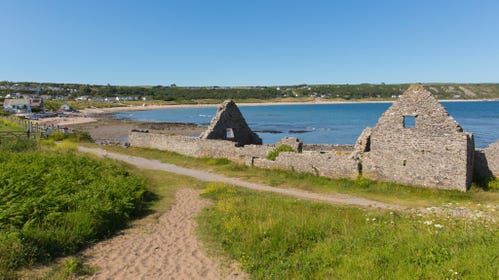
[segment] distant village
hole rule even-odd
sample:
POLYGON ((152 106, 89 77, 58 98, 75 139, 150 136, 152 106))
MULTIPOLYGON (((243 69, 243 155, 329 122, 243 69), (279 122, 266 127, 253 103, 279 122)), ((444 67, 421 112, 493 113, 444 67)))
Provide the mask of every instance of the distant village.
MULTIPOLYGON (((396 100, 407 88, 408 84, 359 84, 355 85, 343 84, 309 85, 305 84, 285 86, 253 86, 231 87, 208 86, 204 87, 178 87, 174 84, 151 86, 118 86, 108 85, 67 84, 0 81, 0 102, 3 102, 3 112, 21 115, 27 118, 41 118, 75 111, 70 107, 71 101, 83 101, 117 103, 128 101, 143 101, 156 100, 172 102, 195 102, 195 100, 211 100, 215 102, 228 99, 242 100, 246 99, 271 100, 286 100, 298 98, 304 98, 308 100, 343 100, 347 101, 364 100, 396 100), (45 101, 57 101, 50 102, 50 106, 45 106, 45 101)), ((436 84, 424 84, 424 87, 438 99, 480 99, 499 100, 499 84, 436 84)))
POLYGON ((79 90, 74 88, 66 88, 50 86, 46 87, 31 87, 20 84, 14 84, 10 85, 0 85, 0 101, 3 100, 3 111, 7 113, 14 114, 30 119, 34 119, 59 116, 65 116, 69 113, 73 113, 78 112, 64 102, 57 111, 48 111, 43 102, 47 100, 62 101, 62 102, 71 100, 82 101, 105 102, 114 102, 146 100, 151 100, 151 97, 127 96, 105 97, 100 97, 84 95, 78 95, 79 90), (52 94, 40 94, 43 92, 49 92, 52 94), (4 95, 1 92, 12 92, 4 95))

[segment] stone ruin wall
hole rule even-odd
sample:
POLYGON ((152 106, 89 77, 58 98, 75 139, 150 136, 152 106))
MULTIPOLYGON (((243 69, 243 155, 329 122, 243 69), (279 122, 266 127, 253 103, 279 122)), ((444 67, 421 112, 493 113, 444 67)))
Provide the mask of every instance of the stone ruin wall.
POLYGON ((480 178, 489 178, 493 176, 499 178, 499 141, 489 145, 486 149, 478 149, 475 151, 474 164, 474 171, 476 175, 480 178))
POLYGON ((359 137, 355 145, 309 145, 297 142, 296 138, 282 140, 274 145, 246 145, 239 147, 237 142, 224 140, 216 140, 148 133, 132 132, 128 138, 132 146, 151 148, 170 151, 193 157, 225 158, 240 163, 261 168, 290 170, 298 172, 305 172, 332 178, 355 178, 360 175, 372 179, 430 188, 453 189, 465 191, 469 188, 474 170, 480 176, 499 176, 499 141, 482 150, 474 150, 473 136, 462 129, 430 93, 419 86, 411 86, 402 97, 383 114, 374 128, 366 128, 359 137), (268 154, 281 144, 291 145, 298 152, 281 152, 274 162, 266 158, 268 154), (415 121, 414 127, 410 127, 403 123, 406 116, 413 117, 415 121))
POLYGON ((447 189, 457 189, 466 191, 471 181, 471 174, 468 151, 472 151, 468 144, 473 141, 465 136, 463 137, 437 137, 416 141, 408 141, 404 138, 400 138, 394 137, 377 141, 373 141, 374 150, 362 156, 363 176, 368 178, 385 181, 397 182, 402 184, 447 189), (406 144, 406 148, 399 147, 406 144), (383 152, 378 150, 383 148, 383 152))
MULTIPOLYGON (((131 146, 149 148, 174 152, 188 156, 200 158, 206 157, 215 158, 224 158, 246 165, 269 169, 274 169, 293 170, 299 172, 306 172, 332 178, 355 178, 358 174, 358 164, 356 160, 352 159, 351 152, 339 151, 330 150, 326 152, 322 151, 284 152, 279 155, 275 161, 266 159, 269 152, 273 150, 281 144, 271 145, 248 145, 241 147, 237 147, 234 142, 221 140, 215 140, 201 139, 184 136, 178 136, 162 134, 135 132, 131 132, 129 139, 131 146)), ((320 145, 325 148, 328 145, 320 145)))
POLYGON ((433 188, 467 190, 471 184, 474 147, 472 135, 462 131, 461 127, 449 116, 447 112, 430 93, 418 85, 416 88, 410 89, 382 115, 377 124, 372 130, 370 141, 370 152, 363 156, 362 160, 363 170, 363 176, 373 179, 433 188), (414 125, 404 124, 405 117, 413 118, 414 125))
POLYGON ((485 152, 485 157, 487 161, 487 164, 488 168, 495 177, 499 177, 499 141, 498 141, 488 146, 490 147, 485 149, 484 154, 485 152))
MULTIPOLYGON (((233 141, 206 140, 183 136, 174 136, 163 134, 132 132, 129 137, 131 146, 150 148, 169 151, 193 157, 225 158, 239 163, 266 169, 278 169, 309 173, 330 178, 349 178, 353 179, 360 175, 365 177, 379 180, 390 181, 411 185, 415 185, 414 180, 420 180, 420 185, 432 183, 437 184, 458 185, 466 176, 465 168, 458 169, 450 162, 446 162, 449 155, 455 156, 455 152, 466 150, 464 146, 459 146, 452 149, 445 143, 453 143, 448 139, 430 139, 425 144, 431 147, 436 142, 445 147, 442 152, 434 151, 423 153, 408 154, 397 150, 389 150, 385 154, 381 164, 372 159, 373 152, 367 152, 335 150, 333 145, 328 152, 326 146, 322 145, 324 149, 317 151, 308 151, 304 149, 303 153, 287 152, 281 152, 275 161, 265 159, 269 152, 275 149, 279 145, 247 145, 243 147, 236 147, 233 141), (381 168, 386 168, 388 172, 396 173, 403 163, 399 161, 402 154, 407 161, 405 167, 412 168, 409 173, 402 173, 413 178, 409 180, 403 177, 387 176, 374 173, 381 168), (415 167, 410 163, 419 161, 432 162, 429 168, 436 168, 446 176, 436 176, 437 172, 419 166, 415 167), (434 177, 422 176, 420 172, 426 172, 434 177), (441 159, 435 161, 435 156, 441 159), (398 162, 400 166, 394 166, 398 162)), ((476 151, 486 155, 488 166, 475 168, 481 170, 492 170, 496 177, 499 175, 499 142, 486 149, 476 151)), ((462 163, 465 159, 464 154, 460 154, 462 163)), ((461 189, 466 185, 461 184, 461 189)), ((419 145, 424 145, 421 141, 419 145)))
POLYGON ((314 151, 318 152, 337 151, 342 151, 349 152, 353 151, 354 147, 354 145, 342 144, 303 144, 303 151, 314 151))
POLYGON ((255 157, 265 157, 269 151, 274 150, 274 145, 248 145, 241 147, 237 147, 233 141, 226 141, 194 138, 187 136, 170 135, 153 133, 131 132, 129 136, 129 142, 132 146, 155 149, 174 152, 188 156, 200 158, 225 158, 240 163, 244 163, 248 158, 255 157))
POLYGON ((285 152, 280 153, 276 160, 274 161, 263 158, 255 158, 253 161, 253 166, 268 169, 277 169, 290 170, 298 172, 312 173, 318 176, 333 178, 348 178, 355 179, 358 175, 358 162, 352 158, 350 152, 333 151, 329 152, 317 152, 305 151, 301 153, 285 152))

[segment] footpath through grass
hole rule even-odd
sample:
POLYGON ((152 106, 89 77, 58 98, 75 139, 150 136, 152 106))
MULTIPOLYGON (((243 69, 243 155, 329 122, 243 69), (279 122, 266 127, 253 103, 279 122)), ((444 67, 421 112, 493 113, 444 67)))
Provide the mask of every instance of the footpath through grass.
POLYGON ((499 275, 499 233, 497 225, 486 221, 451 218, 442 216, 420 216, 404 213, 360 209, 299 200, 268 193, 259 193, 219 184, 212 184, 202 195, 215 201, 214 206, 204 210, 198 218, 200 236, 215 250, 222 250, 232 258, 240 262, 243 269, 255 279, 497 279, 499 275))
POLYGON ((345 179, 332 179, 316 176, 312 174, 278 170, 269 170, 250 167, 234 163, 225 159, 199 159, 185 156, 171 152, 131 147, 126 149, 112 146, 98 146, 109 151, 157 160, 189 168, 206 170, 247 181, 277 187, 294 188, 321 193, 335 192, 344 193, 392 204, 396 204, 408 207, 425 207, 446 205, 450 203, 479 211, 488 209, 483 205, 497 205, 499 201, 499 191, 487 191, 474 186, 467 192, 431 189, 416 187, 405 186, 393 183, 380 182, 364 179, 353 180, 345 179))

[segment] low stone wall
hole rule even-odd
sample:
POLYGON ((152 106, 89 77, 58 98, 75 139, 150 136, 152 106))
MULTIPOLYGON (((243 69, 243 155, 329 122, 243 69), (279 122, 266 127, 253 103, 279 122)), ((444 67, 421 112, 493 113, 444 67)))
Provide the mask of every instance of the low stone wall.
POLYGON ((315 151, 319 152, 336 151, 353 151, 354 147, 353 145, 339 144, 303 144, 303 151, 315 151))
POLYGON ((213 158, 226 158, 241 163, 245 163, 253 157, 265 157, 270 151, 274 149, 274 145, 248 145, 241 147, 236 147, 236 143, 229 141, 202 139, 185 136, 180 136, 150 133, 135 132, 131 132, 129 136, 129 141, 131 146, 150 148, 174 152, 188 156, 202 158, 202 157, 213 158))
POLYGON ((129 141, 132 146, 150 148, 175 152, 188 156, 197 157, 224 158, 248 165, 262 168, 275 169, 294 170, 300 172, 307 172, 321 176, 333 178, 355 178, 358 174, 358 161, 353 159, 350 152, 346 151, 305 151, 301 153, 293 152, 284 152, 279 154, 275 161, 266 159, 269 152, 275 149, 276 145, 248 145, 241 147, 236 147, 236 143, 228 141, 218 140, 201 139, 184 136, 175 136, 160 134, 136 132, 132 132, 129 136, 129 141))
POLYGON ((347 152, 317 152, 305 151, 301 153, 287 152, 281 152, 275 161, 270 160, 263 158, 255 158, 253 161, 253 165, 257 167, 269 169, 275 169, 294 170, 292 171, 311 173, 320 176, 332 178, 356 178, 358 175, 358 162, 351 157, 351 153, 347 152))
MULTIPOLYGON (((353 151, 348 151, 346 145, 314 145, 313 151, 306 150, 307 145, 303 145, 303 152, 281 152, 274 162, 266 158, 269 152, 274 150, 279 145, 248 145, 238 148, 234 142, 222 140, 199 139, 186 136, 174 136, 163 134, 132 132, 129 136, 129 141, 132 146, 150 148, 175 152, 192 157, 225 158, 239 163, 266 169, 279 169, 310 173, 331 178, 355 178, 360 175, 372 179, 395 182, 409 185, 466 190, 467 175, 466 170, 470 163, 466 164, 466 152, 472 148, 472 141, 467 134, 461 135, 461 141, 455 141, 456 136, 426 139, 414 138, 419 139, 416 145, 411 147, 412 154, 401 150, 385 149, 380 155, 376 149, 367 152, 353 151), (435 143, 440 143, 443 149, 435 149, 435 143), (448 159, 456 157, 460 159, 454 161, 448 159), (427 176, 433 172, 434 176, 427 176), (402 155, 403 161, 399 162, 402 155), (421 162, 427 163, 421 166, 421 162), (340 147, 340 150, 334 149, 340 147)), ((475 173, 487 177, 494 175, 499 178, 499 141, 485 149, 476 151, 474 158, 475 173)))

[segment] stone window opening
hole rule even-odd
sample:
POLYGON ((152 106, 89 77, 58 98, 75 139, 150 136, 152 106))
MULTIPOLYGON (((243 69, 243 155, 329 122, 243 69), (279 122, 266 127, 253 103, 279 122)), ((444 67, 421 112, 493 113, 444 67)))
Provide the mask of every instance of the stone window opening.
POLYGON ((227 128, 226 131, 226 139, 234 139, 234 133, 232 128, 227 128))
POLYGON ((403 116, 403 127, 406 128, 415 128, 416 126, 416 117, 418 116, 412 116, 406 115, 408 116, 403 116))

